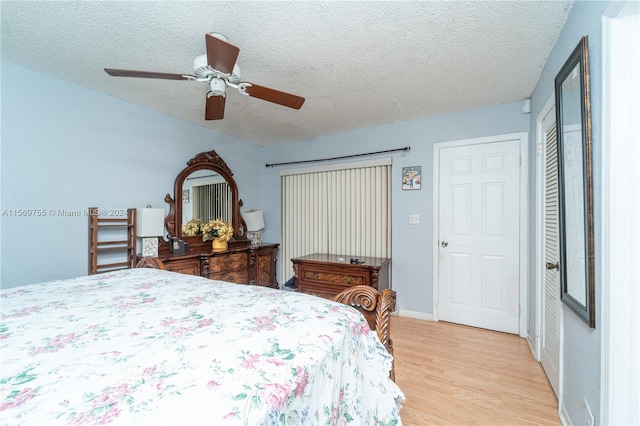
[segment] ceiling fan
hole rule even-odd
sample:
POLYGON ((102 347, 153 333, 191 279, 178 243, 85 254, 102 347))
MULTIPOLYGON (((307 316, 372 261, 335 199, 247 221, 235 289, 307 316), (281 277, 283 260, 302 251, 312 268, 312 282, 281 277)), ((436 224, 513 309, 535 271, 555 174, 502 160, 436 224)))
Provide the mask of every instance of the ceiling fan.
POLYGON ((196 57, 194 61, 194 74, 180 74, 140 71, 105 68, 106 73, 112 76, 177 80, 189 80, 209 83, 210 91, 206 96, 205 120, 218 120, 224 117, 226 90, 227 86, 237 90, 242 94, 295 109, 300 109, 306 99, 301 97, 252 83, 241 81, 240 70, 236 62, 239 52, 239 48, 229 43, 226 37, 217 33, 210 33, 205 36, 206 44, 206 53, 196 57))

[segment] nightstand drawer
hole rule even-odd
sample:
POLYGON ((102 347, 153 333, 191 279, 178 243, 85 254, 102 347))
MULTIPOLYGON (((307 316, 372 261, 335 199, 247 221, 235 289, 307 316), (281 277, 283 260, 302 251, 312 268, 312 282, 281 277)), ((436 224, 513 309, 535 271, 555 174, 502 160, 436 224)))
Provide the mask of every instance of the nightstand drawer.
POLYGON ((345 286, 345 288, 349 286, 364 285, 369 285, 369 273, 354 271, 356 272, 318 270, 317 268, 300 266, 299 271, 299 278, 301 283, 313 283, 332 284, 335 286, 345 286))

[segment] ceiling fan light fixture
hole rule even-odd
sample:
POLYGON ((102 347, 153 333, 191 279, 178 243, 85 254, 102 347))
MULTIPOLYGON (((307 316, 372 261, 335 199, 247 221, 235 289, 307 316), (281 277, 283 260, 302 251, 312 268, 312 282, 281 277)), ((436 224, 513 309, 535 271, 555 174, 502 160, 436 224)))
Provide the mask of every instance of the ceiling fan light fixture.
POLYGON ((219 33, 212 32, 208 34, 218 39, 228 43, 229 41, 229 39, 225 36, 219 33))
POLYGON ((208 63, 207 54, 201 54, 194 59, 194 63, 193 67, 194 71, 194 75, 201 80, 208 80, 211 78, 227 78, 231 83, 238 84, 241 80, 240 67, 235 63, 231 75, 224 74, 218 71, 213 70, 208 63))
POLYGON ((212 78, 210 82, 210 87, 211 89, 210 96, 225 96, 226 88, 226 84, 224 80, 217 78, 212 78))
POLYGON ((194 73, 198 79, 207 79, 214 74, 210 67, 209 67, 206 54, 202 54, 197 56, 194 60, 194 66, 193 64, 194 73))

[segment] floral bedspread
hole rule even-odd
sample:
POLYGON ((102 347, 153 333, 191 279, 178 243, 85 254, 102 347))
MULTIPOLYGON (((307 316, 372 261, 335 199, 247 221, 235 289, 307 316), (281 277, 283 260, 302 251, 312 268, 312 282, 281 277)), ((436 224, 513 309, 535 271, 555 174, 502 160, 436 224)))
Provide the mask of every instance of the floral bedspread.
POLYGON ((0 348, 0 424, 50 425, 55 424, 216 425, 335 425, 400 425, 399 408, 405 397, 388 376, 391 358, 359 313, 347 306, 303 294, 228 283, 153 269, 135 269, 25 286, 1 291, 0 348))

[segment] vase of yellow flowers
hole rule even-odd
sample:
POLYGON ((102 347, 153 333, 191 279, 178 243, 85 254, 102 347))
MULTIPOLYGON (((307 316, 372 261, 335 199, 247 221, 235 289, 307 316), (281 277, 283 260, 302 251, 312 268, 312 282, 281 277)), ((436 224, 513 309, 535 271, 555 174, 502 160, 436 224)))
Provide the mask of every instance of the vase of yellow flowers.
POLYGON ((233 237, 233 228, 231 224, 221 219, 216 219, 204 224, 201 228, 203 241, 212 241, 212 248, 214 252, 223 251, 227 250, 228 246, 228 241, 233 237))

